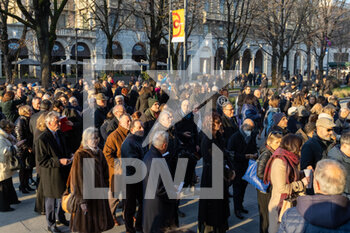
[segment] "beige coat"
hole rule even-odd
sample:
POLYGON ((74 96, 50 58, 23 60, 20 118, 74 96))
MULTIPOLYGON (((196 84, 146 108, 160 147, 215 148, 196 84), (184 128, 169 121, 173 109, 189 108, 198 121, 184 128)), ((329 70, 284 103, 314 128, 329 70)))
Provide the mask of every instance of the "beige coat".
POLYGON ((13 146, 16 141, 16 140, 12 135, 8 135, 6 132, 1 129, 0 130, 0 181, 3 181, 11 177, 15 173, 9 169, 9 165, 8 165, 10 157, 14 154, 12 153, 17 153, 17 147, 13 146))
POLYGON ((298 192, 303 191, 304 187, 302 181, 295 181, 288 184, 286 182, 286 166, 282 160, 277 158, 272 162, 271 169, 271 178, 272 192, 270 201, 268 206, 269 214, 269 233, 276 233, 279 227, 277 206, 278 206, 280 200, 281 194, 285 193, 290 194, 294 192, 298 192))

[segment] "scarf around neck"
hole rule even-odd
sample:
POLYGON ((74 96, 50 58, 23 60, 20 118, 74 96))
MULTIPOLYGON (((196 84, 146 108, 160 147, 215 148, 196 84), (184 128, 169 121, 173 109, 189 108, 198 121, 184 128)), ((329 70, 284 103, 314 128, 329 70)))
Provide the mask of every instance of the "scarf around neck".
POLYGON ((269 160, 265 168, 264 177, 264 183, 266 184, 270 182, 271 180, 271 169, 272 163, 274 159, 278 158, 282 160, 286 166, 286 183, 288 184, 299 179, 299 172, 298 167, 299 161, 300 161, 298 156, 293 153, 286 150, 282 148, 278 148, 273 154, 269 160), (293 180, 290 180, 291 175, 293 175, 293 180))

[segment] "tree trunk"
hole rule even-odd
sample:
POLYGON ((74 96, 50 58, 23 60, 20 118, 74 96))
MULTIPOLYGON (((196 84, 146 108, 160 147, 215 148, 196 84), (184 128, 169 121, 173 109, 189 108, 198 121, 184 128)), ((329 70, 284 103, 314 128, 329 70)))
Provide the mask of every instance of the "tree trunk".
POLYGON ((158 42, 154 42, 152 43, 151 41, 150 46, 151 46, 150 49, 150 55, 149 60, 150 70, 157 70, 157 64, 158 52, 159 44, 158 42))
POLYGON ((276 81, 277 75, 277 43, 274 43, 272 46, 272 54, 271 63, 271 67, 272 75, 271 73, 272 79, 272 85, 276 85, 277 83, 277 79, 276 81))
POLYGON ((113 57, 113 38, 111 38, 107 36, 106 35, 107 39, 107 48, 106 59, 112 59, 113 57))
POLYGON ((283 70, 284 56, 280 56, 278 60, 277 78, 277 84, 279 90, 280 84, 280 83, 283 79, 283 70))
POLYGON ((307 80, 310 81, 311 77, 311 47, 309 43, 307 46, 307 80))
POLYGON ((318 56, 318 60, 319 72, 318 77, 320 80, 323 76, 324 68, 323 70, 323 65, 325 54, 325 52, 321 51, 319 58, 318 56))
POLYGON ((3 67, 7 83, 13 83, 11 68, 11 65, 9 59, 8 37, 7 28, 7 16, 4 14, 2 14, 1 19, 1 32, 2 30, 1 37, 1 49, 3 57, 3 67))

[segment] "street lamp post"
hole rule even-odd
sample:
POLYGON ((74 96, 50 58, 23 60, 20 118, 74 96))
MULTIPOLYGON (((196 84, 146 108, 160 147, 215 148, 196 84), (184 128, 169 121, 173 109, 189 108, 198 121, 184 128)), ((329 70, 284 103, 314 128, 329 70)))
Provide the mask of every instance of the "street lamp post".
POLYGON ((76 70, 76 83, 78 83, 78 58, 77 60, 78 56, 78 32, 79 28, 75 28, 75 39, 76 43, 75 48, 75 53, 76 67, 75 66, 76 70))

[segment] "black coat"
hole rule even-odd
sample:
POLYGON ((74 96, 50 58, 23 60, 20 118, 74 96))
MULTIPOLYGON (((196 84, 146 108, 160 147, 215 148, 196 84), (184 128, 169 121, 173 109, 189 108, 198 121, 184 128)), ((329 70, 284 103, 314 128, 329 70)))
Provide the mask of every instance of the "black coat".
POLYGON ((97 106, 97 107, 94 113, 94 125, 95 123, 94 127, 97 128, 99 128, 103 123, 106 118, 107 113, 107 109, 105 108, 104 108, 97 106))
MULTIPOLYGON (((223 189, 223 199, 205 199, 201 198, 199 201, 198 216, 199 228, 205 223, 208 225, 215 227, 224 228, 226 231, 228 228, 228 218, 230 215, 228 188, 230 183, 225 178, 223 189)), ((216 139, 210 139, 204 134, 202 134, 201 147, 201 152, 203 159, 203 169, 201 181, 201 187, 206 188, 212 187, 212 174, 213 160, 217 155, 212 153, 212 144, 216 144, 220 150, 224 151, 224 141, 221 135, 217 135, 216 139)), ((225 169, 224 175, 228 174, 225 167, 225 162, 222 169, 225 169)))
POLYGON ((224 115, 223 115, 221 119, 222 119, 222 126, 224 131, 223 136, 223 137, 225 141, 225 146, 227 146, 228 139, 236 132, 237 132, 239 128, 236 120, 235 117, 231 118, 229 118, 224 115))
POLYGON ((151 130, 153 126, 157 119, 156 118, 152 113, 150 109, 148 109, 141 115, 140 120, 143 122, 144 126, 144 136, 146 137, 151 130))
MULTIPOLYGON (((176 169, 178 158, 179 145, 175 130, 173 126, 169 128, 167 128, 162 125, 158 122, 154 125, 154 126, 149 134, 148 138, 149 140, 149 145, 151 144, 151 141, 155 133, 160 131, 163 132, 167 132, 169 136, 168 141, 168 145, 167 150, 168 154, 164 157, 166 160, 172 175, 174 178, 176 169)), ((148 149, 150 147, 148 146, 147 146, 148 149)))
MULTIPOLYGON (((121 147, 121 158, 128 158, 137 159, 142 161, 144 156, 142 145, 142 143, 143 137, 132 134, 129 134, 123 143, 121 147)), ((131 166, 127 166, 126 171, 126 175, 129 176, 133 175, 135 172, 135 168, 131 166)))
MULTIPOLYGON (((159 181, 156 189, 155 198, 153 199, 143 199, 143 233, 151 233, 165 232, 165 228, 169 226, 168 223, 173 222, 177 208, 177 201, 174 199, 169 199, 163 183, 162 181, 159 181)), ((151 146, 150 150, 146 154, 143 161, 146 165, 147 169, 147 174, 144 180, 144 194, 146 189, 149 179, 150 170, 153 159, 161 159, 162 155, 155 147, 151 146)))
POLYGON ((177 112, 177 117, 174 118, 177 119, 181 119, 175 124, 175 128, 176 134, 179 140, 180 140, 180 145, 182 142, 182 146, 187 147, 188 151, 192 153, 196 152, 196 145, 200 146, 199 145, 199 136, 197 128, 197 126, 194 121, 194 117, 193 113, 189 113, 184 117, 182 117, 180 112, 177 112), (191 136, 190 138, 187 137, 182 134, 187 131, 190 132, 191 136))
POLYGON ((264 176, 266 165, 273 153, 265 146, 262 146, 260 150, 260 154, 258 159, 257 162, 257 177, 262 180, 264 179, 264 176))
POLYGON ((57 198, 61 198, 63 193, 65 189, 67 179, 69 174, 70 166, 62 166, 59 161, 59 159, 64 158, 70 158, 70 154, 67 149, 64 137, 60 131, 56 132, 58 133, 61 146, 58 145, 53 135, 50 130, 46 129, 39 137, 36 143, 36 155, 40 168, 40 181, 42 185, 44 197, 57 198))
POLYGON ((18 117, 18 111, 17 106, 21 104, 24 104, 26 100, 26 96, 25 96, 20 99, 10 100, 9 101, 0 103, 1 110, 4 115, 5 115, 6 119, 14 123, 18 117))
POLYGON ((301 170, 305 169, 310 165, 315 169, 317 162, 323 159, 327 158, 328 151, 336 144, 333 142, 323 140, 315 133, 313 137, 311 138, 303 145, 301 150, 300 167, 301 170))
POLYGON ((253 154, 257 153, 257 147, 255 137, 256 139, 256 133, 252 132, 250 141, 247 144, 241 131, 242 130, 240 130, 231 136, 228 142, 227 149, 229 151, 234 152, 233 161, 234 171, 235 169, 236 175, 236 179, 243 176, 245 172, 248 167, 248 163, 249 159, 247 159, 245 155, 248 154, 253 154))
POLYGON ((146 92, 140 95, 139 96, 136 102, 136 106, 135 108, 136 110, 141 112, 142 113, 144 112, 149 108, 148 103, 148 98, 152 97, 151 92, 146 92))
POLYGON ((72 130, 68 131, 64 133, 65 139, 66 137, 67 147, 73 152, 75 152, 79 147, 81 143, 83 130, 83 119, 76 109, 72 107, 66 107, 61 114, 66 116, 68 120, 72 122, 73 123, 72 130))
POLYGON ((26 168, 31 168, 35 166, 35 157, 32 150, 33 142, 33 136, 30 131, 29 126, 29 118, 24 116, 19 116, 15 123, 15 134, 17 141, 25 140, 25 141, 19 148, 18 153, 17 155, 25 162, 26 166, 26 168))

